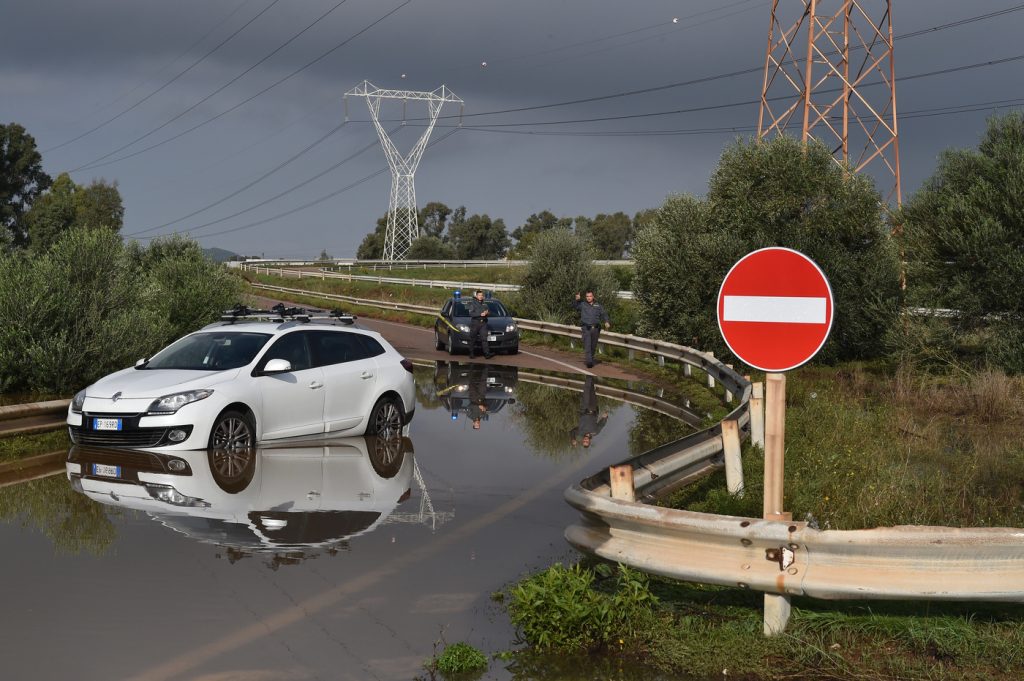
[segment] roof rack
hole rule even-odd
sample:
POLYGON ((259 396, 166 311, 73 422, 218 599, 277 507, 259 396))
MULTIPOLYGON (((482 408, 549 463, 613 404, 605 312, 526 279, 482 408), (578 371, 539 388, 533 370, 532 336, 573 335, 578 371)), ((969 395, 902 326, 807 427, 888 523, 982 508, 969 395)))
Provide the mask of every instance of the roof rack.
POLYGON ((290 322, 307 323, 313 321, 330 321, 350 325, 354 323, 357 318, 354 314, 346 313, 340 309, 335 309, 328 311, 314 308, 288 307, 279 302, 268 310, 255 309, 239 304, 221 314, 221 322, 229 325, 242 321, 264 321, 281 323, 290 322))

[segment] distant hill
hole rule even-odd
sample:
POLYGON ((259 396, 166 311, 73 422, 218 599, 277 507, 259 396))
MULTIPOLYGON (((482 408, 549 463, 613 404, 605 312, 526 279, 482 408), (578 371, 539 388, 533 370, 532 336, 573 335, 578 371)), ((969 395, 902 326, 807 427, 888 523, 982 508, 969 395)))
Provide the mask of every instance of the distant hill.
POLYGON ((207 248, 203 250, 204 254, 212 260, 219 263, 224 262, 232 258, 237 258, 239 254, 220 248, 207 248))

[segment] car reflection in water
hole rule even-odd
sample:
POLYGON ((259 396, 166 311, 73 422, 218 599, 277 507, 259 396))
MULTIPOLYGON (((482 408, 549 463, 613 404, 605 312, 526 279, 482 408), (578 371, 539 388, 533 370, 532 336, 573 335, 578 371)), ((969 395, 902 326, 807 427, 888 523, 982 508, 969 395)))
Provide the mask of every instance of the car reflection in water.
POLYGON ((225 547, 230 561, 253 554, 274 554, 271 566, 303 560, 321 549, 333 553, 353 537, 374 530, 410 495, 416 467, 411 439, 400 435, 389 437, 358 437, 262 446, 252 449, 183 451, 165 454, 135 450, 111 449, 75 445, 70 449, 65 469, 73 488, 97 502, 143 511, 166 526, 196 540, 225 547))
POLYGON ((518 379, 518 368, 513 366, 504 366, 475 363, 460 363, 436 362, 434 380, 437 396, 450 414, 453 421, 458 420, 460 413, 470 420, 474 429, 480 429, 481 423, 487 421, 490 415, 501 411, 505 406, 516 402, 514 394, 518 379))

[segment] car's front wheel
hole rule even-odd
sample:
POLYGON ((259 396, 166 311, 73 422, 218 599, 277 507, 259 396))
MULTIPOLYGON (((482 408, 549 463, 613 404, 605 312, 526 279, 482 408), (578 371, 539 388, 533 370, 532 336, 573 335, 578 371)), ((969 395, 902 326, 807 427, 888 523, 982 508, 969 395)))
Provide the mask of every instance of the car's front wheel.
POLYGON ((447 351, 449 355, 455 355, 457 352, 455 345, 455 340, 451 333, 449 333, 448 336, 447 351))
POLYGON ((369 436, 384 437, 393 437, 401 432, 403 417, 398 401, 394 398, 385 396, 380 398, 374 406, 369 419, 365 434, 369 436))
POLYGON ((211 430, 208 446, 212 449, 220 449, 225 450, 254 448, 256 441, 255 428, 252 418, 249 414, 232 410, 228 410, 219 415, 211 430))
POLYGON ((509 349, 508 352, 509 355, 513 355, 518 354, 519 350, 519 346, 520 345, 516 344, 509 349))

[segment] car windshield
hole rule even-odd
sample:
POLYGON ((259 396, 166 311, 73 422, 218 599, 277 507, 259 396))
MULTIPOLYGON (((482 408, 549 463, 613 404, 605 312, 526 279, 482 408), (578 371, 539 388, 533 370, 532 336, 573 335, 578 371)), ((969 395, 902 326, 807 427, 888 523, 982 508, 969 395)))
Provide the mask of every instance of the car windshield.
MULTIPOLYGON (((495 300, 486 300, 483 302, 487 305, 489 312, 489 316, 494 317, 506 317, 510 316, 508 312, 501 303, 495 300)), ((459 301, 454 304, 454 312, 453 316, 458 317, 466 317, 470 316, 465 302, 459 301)))
POLYGON ((240 368, 249 364, 270 338, 270 334, 246 332, 233 332, 218 331, 214 332, 192 334, 175 342, 158 353, 145 365, 144 369, 168 369, 218 371, 240 368))

